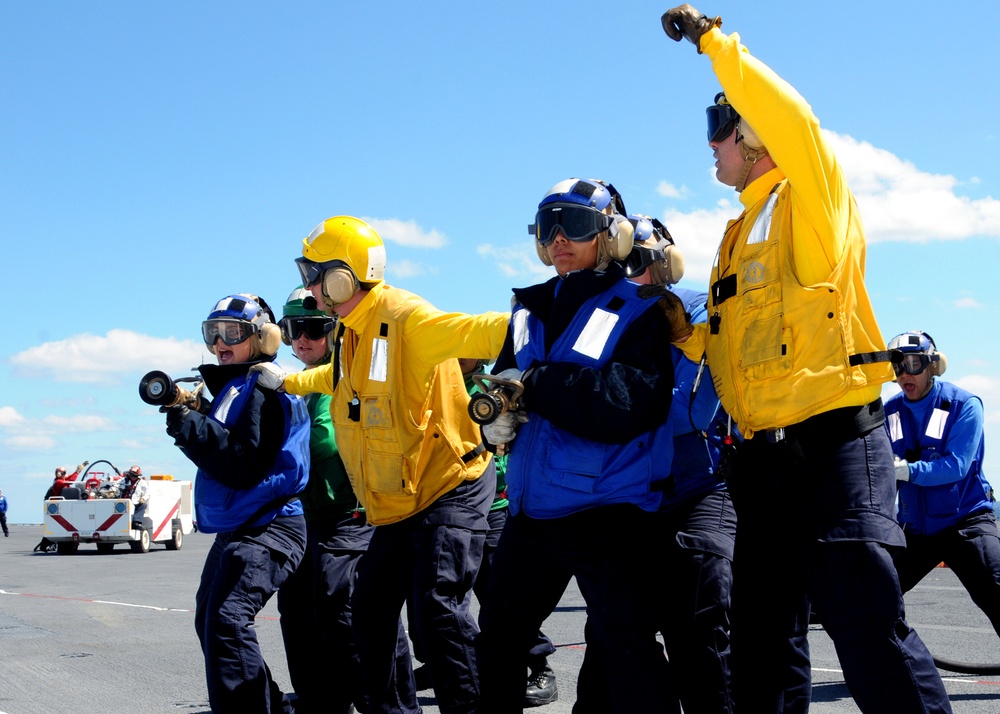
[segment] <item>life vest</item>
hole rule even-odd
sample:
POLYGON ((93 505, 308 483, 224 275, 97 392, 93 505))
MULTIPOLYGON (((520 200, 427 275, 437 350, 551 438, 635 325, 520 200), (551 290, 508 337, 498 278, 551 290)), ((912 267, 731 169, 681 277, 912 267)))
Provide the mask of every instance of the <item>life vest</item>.
MULTIPOLYGON (((654 459, 670 462, 672 451, 672 436, 667 421, 657 429, 639 436, 624 444, 606 444, 583 438, 558 427, 534 412, 527 423, 520 426, 516 441, 512 444, 506 473, 507 493, 512 513, 523 512, 534 518, 561 517, 596 506, 631 502, 646 511, 658 510, 661 494, 650 489, 654 459)), ((609 361, 621 336, 633 322, 657 301, 639 299, 636 284, 620 279, 609 289, 587 300, 576 313, 569 325, 546 354, 544 324, 518 302, 514 306, 511 323, 516 362, 519 369, 526 370, 537 361, 564 362, 599 368, 609 361)), ((600 418, 600 415, 580 415, 580 418, 600 418)))
MULTIPOLYGON (((711 280, 710 314, 706 350, 715 388, 725 410, 732 415, 747 438, 759 430, 792 425, 836 406, 852 391, 891 380, 888 358, 864 284, 864 241, 856 239, 849 243, 828 281, 805 286, 798 281, 792 254, 792 190, 784 179, 765 197, 728 224, 711 280)), ((863 236, 857 209, 852 200, 851 236, 863 236)))
MULTIPOLYGON (((992 510, 991 488, 982 473, 984 442, 980 440, 977 452, 968 472, 959 481, 931 486, 921 486, 908 482, 896 482, 899 502, 898 519, 904 528, 925 534, 933 534, 955 524, 970 513, 992 510)), ((910 462, 931 460, 946 455, 951 429, 967 400, 979 398, 951 383, 937 380, 933 392, 926 397, 934 401, 928 407, 926 424, 918 424, 912 411, 904 402, 903 393, 894 396, 885 403, 886 426, 895 455, 910 462)))
POLYGON ((426 393, 418 410, 408 402, 415 396, 403 394, 403 362, 406 358, 401 332, 408 315, 426 302, 410 292, 386 286, 379 290, 372 315, 361 335, 350 329, 345 330, 334 372, 331 414, 335 426, 338 448, 356 495, 366 510, 368 522, 377 525, 397 522, 422 510, 464 482, 481 477, 492 456, 484 448, 478 426, 467 416, 468 396, 456 359, 428 368, 426 393))
MULTIPOLYGON (((266 477, 255 486, 245 489, 233 489, 213 479, 211 475, 199 469, 195 489, 195 511, 199 529, 207 533, 228 532, 244 527, 264 525, 279 515, 302 515, 302 504, 292 498, 306 487, 309 471, 309 441, 311 422, 304 400, 299 397, 277 392, 284 413, 283 438, 282 446, 266 477)), ((255 388, 260 373, 254 372, 231 380, 214 401, 209 417, 230 430, 234 427, 255 388)))

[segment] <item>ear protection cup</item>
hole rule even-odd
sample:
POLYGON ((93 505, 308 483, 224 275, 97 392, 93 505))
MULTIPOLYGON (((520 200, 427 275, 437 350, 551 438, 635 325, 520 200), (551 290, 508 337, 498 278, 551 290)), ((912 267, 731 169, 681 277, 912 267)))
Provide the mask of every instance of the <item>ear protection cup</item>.
POLYGON ((934 376, 942 376, 946 370, 947 363, 947 359, 945 354, 941 352, 934 352, 938 358, 938 360, 931 363, 930 368, 934 376))
POLYGON ((683 277, 685 270, 685 262, 683 254, 676 246, 671 244, 664 249, 664 260, 654 263, 647 268, 651 272, 650 276, 654 285, 663 284, 670 285, 677 284, 683 277))
POLYGON ((614 221, 607 232, 606 243, 606 251, 612 260, 620 261, 628 257, 633 247, 634 227, 624 215, 614 213, 613 217, 614 221))
POLYGON ((764 144, 754 129, 741 116, 738 120, 737 131, 737 140, 742 142, 746 148, 751 151, 762 151, 764 148, 764 144))
POLYGON ((280 346, 282 339, 280 326, 271 323, 267 323, 261 326, 258 336, 258 343, 259 347, 264 354, 271 356, 276 355, 280 346))
POLYGON ((337 305, 347 302, 360 290, 361 286, 357 278, 349 268, 345 266, 329 269, 323 276, 323 293, 333 304, 337 305))

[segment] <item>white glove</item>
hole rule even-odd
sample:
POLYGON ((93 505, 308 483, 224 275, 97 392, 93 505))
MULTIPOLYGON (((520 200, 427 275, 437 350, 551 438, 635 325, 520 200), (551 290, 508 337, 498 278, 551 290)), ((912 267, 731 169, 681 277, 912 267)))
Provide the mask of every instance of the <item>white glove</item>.
POLYGON ((272 362, 263 362, 252 366, 249 372, 258 372, 260 375, 257 384, 266 389, 275 390, 280 390, 287 375, 279 366, 272 362))
POLYGON ((896 457, 894 462, 895 474, 896 481, 909 481, 910 475, 909 465, 906 461, 896 457))
POLYGON ((520 370, 516 368, 509 368, 504 370, 500 373, 494 376, 499 379, 510 381, 516 381, 521 382, 524 373, 520 370))
POLYGON ((497 447, 505 445, 513 441, 516 435, 516 430, 519 424, 528 422, 528 415, 523 412, 506 411, 502 414, 493 422, 482 427, 483 436, 489 443, 497 447))

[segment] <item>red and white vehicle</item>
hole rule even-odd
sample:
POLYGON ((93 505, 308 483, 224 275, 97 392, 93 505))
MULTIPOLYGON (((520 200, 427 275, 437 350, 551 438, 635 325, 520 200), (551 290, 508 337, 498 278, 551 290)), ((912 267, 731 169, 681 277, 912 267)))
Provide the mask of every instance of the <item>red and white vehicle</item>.
POLYGON ((110 461, 102 460, 89 465, 76 481, 65 488, 60 496, 45 499, 43 513, 43 536, 56 545, 60 554, 76 553, 80 543, 95 543, 99 552, 111 552, 117 543, 127 543, 134 553, 147 553, 154 542, 163 542, 168 550, 180 550, 184 537, 193 530, 193 485, 191 481, 175 481, 170 475, 152 475, 148 482, 148 497, 140 528, 135 518, 136 507, 130 499, 117 497, 122 474, 110 461), (99 464, 107 464, 106 470, 95 469, 99 464))

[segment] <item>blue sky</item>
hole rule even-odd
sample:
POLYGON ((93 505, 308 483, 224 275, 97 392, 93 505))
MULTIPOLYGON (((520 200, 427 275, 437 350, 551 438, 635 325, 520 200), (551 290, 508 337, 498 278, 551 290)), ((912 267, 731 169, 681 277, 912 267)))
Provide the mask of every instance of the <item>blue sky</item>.
MULTIPOLYGON (((706 58, 664 36, 658 18, 670 5, 649 3, 463 3, 0 2, 0 238, 3 248, 2 304, 8 308, 0 355, 0 487, 10 500, 12 522, 40 522, 42 497, 56 466, 108 458, 122 469, 136 462, 146 472, 191 477, 194 469, 164 434, 162 416, 137 398, 137 380, 152 368, 180 377, 210 357, 200 342, 199 325, 218 298, 233 292, 257 292, 278 309, 298 281, 293 262, 308 231, 327 216, 345 213, 367 218, 387 243, 387 281, 420 294, 442 309, 472 312, 507 308, 511 287, 534 283, 553 274, 537 260, 526 226, 546 189, 569 176, 605 178, 620 189, 629 210, 663 218, 688 259, 687 287, 703 288, 726 220, 739 214, 736 193, 714 181, 703 111, 719 88, 706 58)), ((939 3, 726 3, 701 6, 809 99, 848 174, 868 229, 868 284, 886 340, 908 328, 928 331, 949 358, 947 378, 983 396, 987 417, 986 476, 1000 478, 1000 381, 991 360, 1000 350, 991 322, 1000 301, 995 265, 1000 227, 996 70, 1000 63, 1000 5, 975 1, 943 14, 939 3)), ((298 367, 288 347, 278 361, 298 367)))

